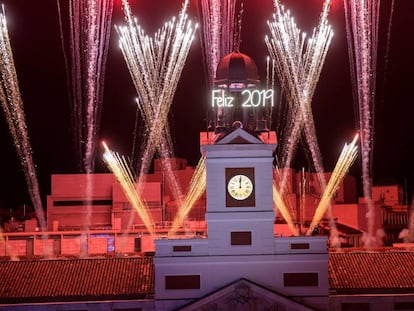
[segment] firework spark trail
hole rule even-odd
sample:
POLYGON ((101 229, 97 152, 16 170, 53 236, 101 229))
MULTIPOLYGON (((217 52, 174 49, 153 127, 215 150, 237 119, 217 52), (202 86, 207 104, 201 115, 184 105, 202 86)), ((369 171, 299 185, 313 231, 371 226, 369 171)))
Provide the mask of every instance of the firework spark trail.
MULTIPOLYGON (((95 1, 75 0, 69 0, 69 20, 70 30, 69 34, 71 67, 70 74, 68 65, 66 65, 67 74, 70 78, 69 85, 70 98, 72 105, 72 127, 75 152, 78 158, 79 169, 87 174, 87 181, 85 191, 86 201, 89 202, 93 187, 90 174, 94 171, 100 120, 103 98, 105 72, 110 34, 113 5, 113 0, 99 0, 95 1)), ((88 229, 91 223, 92 210, 88 202, 86 216, 83 225, 88 229)), ((66 64, 66 58, 59 1, 58 6, 63 50, 66 64)))
MULTIPOLYGON (((299 91, 295 90, 298 86, 297 75, 289 73, 292 71, 296 73, 297 71, 296 65, 301 60, 297 58, 302 54, 304 35, 300 39, 299 31, 288 13, 284 14, 278 9, 275 14, 275 22, 269 24, 273 39, 265 38, 266 43, 271 57, 274 61, 276 71, 279 77, 281 85, 287 88, 287 96, 290 102, 298 102, 298 95, 299 91)), ((285 174, 282 174, 280 186, 281 197, 285 192, 287 179, 285 174)), ((288 109, 288 118, 291 119, 294 114, 292 110, 298 106, 290 105, 290 109, 288 109)), ((284 146, 288 144, 289 140, 285 140, 280 146, 284 146)), ((290 140, 297 140, 297 138, 290 136, 290 140)), ((291 209, 290 213, 293 215, 294 213, 291 209)), ((302 115, 297 113, 295 114, 301 116, 302 115)), ((288 126, 289 124, 293 124, 289 121, 288 126)))
MULTIPOLYGON (((141 158, 140 179, 147 172, 152 159, 156 151, 164 159, 173 157, 173 147, 167 120, 168 115, 179 79, 198 25, 193 26, 186 13, 188 5, 188 0, 184 3, 178 19, 174 18, 155 33, 153 38, 146 35, 133 16, 126 0, 124 0, 123 5, 127 26, 121 27, 116 27, 120 40, 120 45, 137 92, 140 98, 140 109, 148 130, 141 158)), ((166 160, 165 168, 174 198, 181 203, 182 192, 170 162, 166 160)))
MULTIPOLYGON (((202 32, 203 55, 207 65, 208 85, 212 88, 216 73, 217 66, 222 57, 232 52, 237 47, 240 45, 240 33, 237 39, 235 36, 235 7, 236 0, 201 0, 202 24, 203 25, 202 32)), ((219 107, 215 113, 215 119, 223 115, 223 108, 219 107)))
MULTIPOLYGON (((286 193, 291 193, 292 191, 291 187, 288 185, 291 183, 287 183, 287 178, 290 174, 289 169, 285 168, 286 169, 281 169, 277 166, 273 173, 273 182, 275 187, 278 192, 277 194, 280 198, 277 202, 281 202, 283 211, 286 209, 290 219, 293 215, 296 215, 295 207, 295 203, 292 200, 290 196, 286 195, 286 193), (282 177, 285 181, 285 189, 284 194, 282 197, 281 191, 277 190, 277 186, 278 188, 281 184, 282 177)), ((277 204, 273 207, 277 208, 277 204)), ((284 215, 283 213, 281 214, 284 215)))
MULTIPOLYGON (((327 20, 330 4, 329 0, 325 1, 318 25, 310 38, 306 41, 306 35, 300 31, 289 11, 285 11, 278 0, 274 1, 275 8, 274 21, 268 23, 273 38, 269 39, 266 35, 265 41, 270 55, 275 62, 275 68, 289 102, 287 128, 285 128, 282 146, 282 167, 289 167, 293 158, 301 132, 303 131, 312 156, 313 163, 322 189, 327 185, 323 175, 324 170, 321 156, 316 136, 316 132, 311 109, 311 102, 326 56, 333 34, 332 30, 327 20)), ((283 197, 286 187, 286 173, 283 174, 279 190, 283 197)))
POLYGON ((188 191, 185 198, 182 207, 178 212, 169 231, 168 235, 173 236, 182 224, 195 203, 201 196, 204 192, 206 188, 206 173, 205 158, 206 157, 202 156, 199 161, 194 173, 190 182, 188 191))
POLYGON ((271 41, 267 40, 268 43, 272 43, 274 47, 267 45, 272 49, 271 54, 275 59, 279 59, 277 70, 282 79, 282 85, 288 90, 292 108, 291 107, 290 115, 294 121, 289 123, 291 127, 284 154, 285 158, 284 162, 285 166, 289 166, 292 159, 301 130, 304 129, 307 141, 312 153, 317 172, 323 171, 322 163, 316 137, 310 104, 326 55, 332 36, 332 31, 326 20, 329 1, 326 1, 324 7, 318 27, 314 31, 312 36, 305 46, 305 35, 300 32, 293 20, 288 13, 284 14, 283 9, 278 11, 279 16, 283 14, 283 23, 269 23, 273 34, 277 34, 273 38, 278 38, 280 42, 271 41), (281 52, 289 53, 286 57, 281 52))
POLYGON ((211 88, 216 72, 217 66, 222 57, 232 52, 235 44, 239 44, 234 41, 235 2, 235 0, 201 0, 203 28, 203 50, 207 66, 208 78, 209 78, 208 82, 211 88))
MULTIPOLYGON (((327 53, 333 34, 331 28, 327 22, 327 16, 329 9, 329 5, 330 1, 325 1, 323 12, 319 24, 308 43, 307 51, 311 54, 305 59, 309 59, 309 61, 305 60, 305 64, 309 63, 311 65, 304 68, 310 71, 305 73, 302 79, 306 81, 304 85, 303 95, 305 98, 303 101, 303 108, 302 110, 305 136, 314 161, 315 169, 318 175, 323 174, 324 170, 322 161, 322 157, 319 148, 311 108, 311 100, 315 90, 327 53)), ((325 179, 318 176, 323 188, 325 187, 325 179)))
MULTIPOLYGON (((392 0, 391 3, 390 10, 390 14, 388 26, 387 31, 387 39, 385 52, 384 61, 385 59, 384 68, 383 88, 384 89, 385 89, 387 73, 388 69, 389 57, 390 50, 391 36, 392 24, 394 13, 394 0, 392 0)), ((383 94, 385 93, 384 91, 383 94)))
POLYGON ((350 145, 346 144, 345 145, 340 155, 327 185, 320 201, 316 209, 314 216, 307 232, 307 235, 310 235, 315 227, 317 227, 320 221, 330 205, 331 200, 340 183, 343 179, 356 158, 357 154, 357 149, 356 142, 357 144, 358 135, 356 135, 350 145))
MULTIPOLYGON (((136 22, 135 18, 133 18, 128 4, 124 1, 124 9, 126 18, 128 23, 128 27, 116 27, 118 33, 120 37, 120 45, 133 80, 138 93, 141 99, 139 106, 138 105, 148 129, 152 127, 152 121, 158 110, 158 103, 159 91, 158 86, 162 86, 163 81, 162 76, 168 56, 167 55, 171 40, 172 30, 175 20, 165 24, 163 28, 156 33, 155 38, 148 37, 136 22)), ((152 155, 155 151, 156 146, 149 144, 152 150, 148 152, 152 155)), ((141 171, 147 169, 149 164, 143 164, 141 171)), ((166 135, 162 135, 159 139, 165 139, 166 135)), ((169 137, 169 133, 164 133, 169 137)), ((168 137, 166 141, 171 141, 168 137)))
POLYGON ((153 221, 147 207, 145 203, 141 198, 140 193, 140 185, 136 186, 131 169, 129 167, 125 158, 120 156, 114 152, 109 149, 104 141, 103 144, 105 151, 103 155, 103 159, 109 168, 115 176, 120 184, 128 200, 137 212, 147 229, 151 236, 154 234, 153 227, 153 221))
POLYGON ((371 195, 372 183, 372 162, 374 142, 373 136, 376 87, 376 76, 378 31, 380 0, 366 0, 362 1, 350 0, 344 0, 345 12, 347 31, 348 48, 351 68, 351 74, 353 85, 354 103, 355 111, 358 111, 357 119, 359 123, 362 165, 362 180, 364 197, 367 203, 367 232, 363 239, 366 247, 375 246, 374 225, 374 218, 375 210, 371 195))
POLYGON ((286 222, 293 235, 297 236, 298 232, 294 225, 293 221, 290 214, 289 210, 285 204, 280 193, 277 189, 277 185, 273 182, 273 200, 275 207, 279 210, 286 222))
POLYGON ((0 73, 1 77, 0 100, 6 117, 16 150, 22 165, 30 197, 38 218, 40 227, 44 233, 46 230, 46 223, 41 200, 35 165, 33 164, 32 152, 26 125, 23 104, 19 89, 17 75, 15 68, 8 32, 6 19, 4 8, 0 14, 0 73))
MULTIPOLYGON (((192 28, 191 22, 186 23, 187 16, 185 14, 187 3, 186 2, 181 13, 180 19, 177 25, 176 31, 171 44, 172 48, 165 72, 163 87, 161 90, 159 101, 161 100, 164 102, 159 103, 156 111, 153 117, 151 130, 150 131, 148 140, 150 145, 155 146, 159 146, 159 150, 163 158, 170 157, 170 151, 173 149, 167 144, 160 144, 160 139, 163 135, 161 129, 165 128, 165 124, 167 124, 167 118, 170 106, 172 102, 176 87, 183 67, 190 48, 191 43, 194 37, 194 32, 196 28, 192 28), (187 27, 185 31, 183 27, 187 27)), ((168 173, 172 173, 172 169, 168 169, 168 173)))
MULTIPOLYGON (((137 25, 130 12, 129 8, 126 3, 125 10, 129 27, 116 27, 118 33, 120 37, 120 45, 136 89, 141 99, 137 105, 142 115, 148 131, 146 140, 141 147, 141 172, 146 173, 148 169, 153 155, 158 147, 154 144, 150 144, 148 134, 152 129, 152 122, 156 109, 158 95, 157 91, 158 79, 157 75, 161 69, 159 64, 154 57, 155 53, 158 57, 162 57, 163 49, 153 50, 159 46, 154 44, 154 40, 145 35, 142 29, 137 25)), ((171 141, 168 129, 163 126, 155 130, 162 131, 159 145, 164 146, 168 149, 172 150, 171 141)), ((166 24, 163 29, 158 32, 164 36, 170 27, 166 24)), ((161 37, 158 41, 165 42, 161 37)))
POLYGON ((92 173, 94 169, 97 146, 97 137, 99 130, 100 119, 103 97, 103 90, 106 64, 110 33, 113 5, 113 0, 98 0, 94 1, 74 0, 69 0, 70 37, 71 67, 71 95, 73 99, 72 126, 74 133, 75 150, 78 155, 80 168, 87 173, 92 173))

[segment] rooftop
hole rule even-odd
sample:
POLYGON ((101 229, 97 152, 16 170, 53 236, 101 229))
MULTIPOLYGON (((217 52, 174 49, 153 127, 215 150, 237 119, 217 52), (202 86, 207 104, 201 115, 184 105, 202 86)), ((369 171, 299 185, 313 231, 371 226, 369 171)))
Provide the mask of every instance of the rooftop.
POLYGON ((151 299, 154 292, 154 270, 152 257, 123 257, 121 258, 98 258, 76 259, 31 260, 9 261, 0 261, 0 304, 8 304, 34 302, 90 301, 133 299, 151 299))
MULTIPOLYGON (((0 259, 0 304, 8 304, 42 302, 87 301, 138 299, 153 299, 154 293, 154 272, 153 257, 149 256, 138 257, 120 257, 73 259, 62 258, 48 260, 40 259, 12 261, 0 259)), ((329 258, 330 289, 332 294, 393 294, 414 293, 414 250, 405 248, 384 248, 373 250, 352 249, 331 251, 329 258)))
POLYGON ((352 249, 342 252, 330 252, 329 265, 330 287, 335 294, 393 294, 414 293, 414 251, 408 249, 385 248, 381 249, 373 250, 352 249))

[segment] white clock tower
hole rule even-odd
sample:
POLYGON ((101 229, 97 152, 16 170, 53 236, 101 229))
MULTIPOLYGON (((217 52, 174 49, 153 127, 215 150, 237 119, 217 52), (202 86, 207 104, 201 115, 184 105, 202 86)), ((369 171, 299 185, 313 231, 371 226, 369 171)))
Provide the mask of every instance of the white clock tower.
POLYGON ((273 143, 266 144, 258 138, 251 135, 241 128, 238 128, 214 144, 201 146, 202 152, 206 157, 207 193, 207 211, 206 216, 210 253, 215 255, 234 254, 249 254, 254 253, 269 254, 274 252, 273 229, 275 216, 273 207, 272 186, 272 173, 273 153, 276 147, 276 139, 274 133, 268 133, 273 136, 273 143))
POLYGON ((308 306, 320 310, 328 310, 328 291, 329 293, 327 238, 322 236, 314 237, 275 237, 273 231, 275 216, 273 201, 272 171, 273 153, 276 147, 276 136, 274 132, 267 132, 257 136, 249 133, 241 128, 237 128, 225 136, 201 133, 201 152, 206 157, 207 193, 207 209, 206 214, 207 236, 187 239, 164 239, 155 241, 155 301, 157 310, 248 310, 252 308, 256 310, 276 309, 285 310, 311 310, 308 306))

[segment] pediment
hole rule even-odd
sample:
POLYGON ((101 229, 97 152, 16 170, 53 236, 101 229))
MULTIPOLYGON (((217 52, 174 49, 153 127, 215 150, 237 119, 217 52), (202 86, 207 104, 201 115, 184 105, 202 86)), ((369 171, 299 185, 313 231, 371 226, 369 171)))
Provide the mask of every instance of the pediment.
POLYGON ((237 128, 237 129, 233 131, 224 137, 219 141, 218 140, 217 144, 263 144, 263 142, 243 129, 241 128, 237 128))
POLYGON ((249 310, 267 310, 290 311, 314 310, 308 307, 250 281, 245 279, 239 279, 239 280, 226 286, 225 287, 198 300, 178 310, 183 311, 199 310, 206 311, 225 311, 236 310, 240 311, 249 310))

